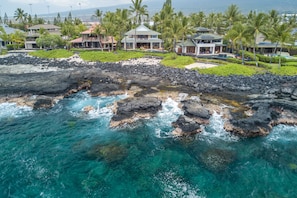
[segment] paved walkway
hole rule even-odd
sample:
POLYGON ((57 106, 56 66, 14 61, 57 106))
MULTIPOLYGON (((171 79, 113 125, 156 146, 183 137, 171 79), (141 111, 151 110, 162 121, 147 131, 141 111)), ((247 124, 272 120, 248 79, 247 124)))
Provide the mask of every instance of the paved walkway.
POLYGON ((185 68, 187 69, 191 69, 196 68, 203 69, 210 68, 218 66, 217 64, 209 63, 203 63, 197 62, 186 66, 185 68))

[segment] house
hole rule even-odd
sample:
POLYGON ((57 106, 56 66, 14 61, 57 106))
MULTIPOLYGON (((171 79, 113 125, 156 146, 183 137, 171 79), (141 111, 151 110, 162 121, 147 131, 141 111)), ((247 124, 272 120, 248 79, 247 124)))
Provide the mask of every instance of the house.
POLYGON ((49 24, 38 24, 40 25, 35 25, 28 28, 28 32, 26 36, 25 47, 25 49, 38 49, 38 47, 36 43, 36 39, 39 38, 40 34, 40 29, 43 29, 49 32, 49 34, 53 34, 60 35, 61 37, 61 32, 60 30, 61 28, 57 26, 49 24))
POLYGON ((213 55, 218 54, 222 52, 225 45, 223 43, 223 37, 217 34, 213 33, 213 31, 207 28, 201 27, 200 27, 196 29, 196 34, 187 38, 186 41, 178 43, 176 47, 176 52, 186 54, 198 56, 203 55, 213 55))
MULTIPOLYGON (((24 31, 17 29, 9 27, 7 24, 1 24, 0 27, 1 25, 1 29, 3 29, 5 33, 6 34, 8 35, 16 33, 17 31, 22 32, 24 31)), ((1 37, 0 39, 0 47, 2 48, 6 48, 7 44, 12 44, 12 40, 11 42, 8 38, 8 40, 3 40, 1 37)), ((0 34, 2 34, 1 32, 0 30, 0 34)))
POLYGON ((96 48, 105 50, 108 49, 108 50, 112 48, 113 47, 115 47, 117 42, 114 37, 110 36, 104 36, 106 35, 96 33, 96 28, 100 28, 101 27, 97 24, 93 24, 89 29, 83 32, 81 32, 81 37, 73 40, 69 42, 72 44, 72 47, 79 48, 96 48))
POLYGON ((162 48, 163 40, 162 40, 157 37, 161 34, 160 33, 149 29, 149 28, 144 25, 140 25, 135 29, 133 29, 125 33, 125 37, 123 38, 121 42, 125 50, 145 49, 150 50, 161 50, 162 48))

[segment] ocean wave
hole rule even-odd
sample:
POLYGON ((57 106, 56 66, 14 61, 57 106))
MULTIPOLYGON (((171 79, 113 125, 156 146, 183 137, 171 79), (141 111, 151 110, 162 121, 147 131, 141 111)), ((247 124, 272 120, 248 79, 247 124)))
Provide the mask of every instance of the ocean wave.
POLYGON ((198 138, 203 139, 211 143, 212 142, 216 140, 220 140, 228 142, 235 142, 239 140, 239 138, 224 130, 224 120, 221 115, 216 112, 214 112, 210 119, 210 124, 204 128, 203 132, 201 134, 200 133, 198 138))
POLYGON ((15 118, 28 116, 33 115, 32 107, 26 106, 19 106, 15 103, 1 103, 0 106, 0 120, 2 119, 11 118, 15 118))
POLYGON ((182 177, 179 176, 175 173, 171 171, 158 175, 156 178, 161 184, 161 185, 163 188, 164 194, 163 192, 163 197, 170 197, 175 198, 179 197, 188 198, 201 198, 204 196, 198 195, 200 190, 197 187, 193 186, 185 181, 182 177))

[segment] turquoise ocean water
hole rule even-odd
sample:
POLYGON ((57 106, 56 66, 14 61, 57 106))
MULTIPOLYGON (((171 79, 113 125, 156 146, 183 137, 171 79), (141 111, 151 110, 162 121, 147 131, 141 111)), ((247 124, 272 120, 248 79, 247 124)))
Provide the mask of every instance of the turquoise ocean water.
POLYGON ((0 197, 59 197, 63 198, 88 197, 132 197, 192 197, 297 197, 297 127, 291 127, 282 125, 275 127, 269 136, 252 139, 240 139, 230 135, 223 130, 223 119, 216 113, 212 116, 210 125, 206 126, 203 132, 192 139, 176 139, 171 134, 171 122, 176 120, 182 112, 177 106, 176 102, 170 99, 163 103, 163 108, 156 117, 150 120, 144 120, 133 128, 119 129, 109 129, 108 125, 112 114, 111 110, 113 102, 127 96, 99 97, 91 97, 85 93, 80 93, 72 97, 65 99, 57 103, 53 109, 34 111, 28 107, 18 107, 14 104, 8 103, 0 104, 0 197), (82 113, 82 108, 88 105, 92 105, 96 108, 88 114, 82 113))

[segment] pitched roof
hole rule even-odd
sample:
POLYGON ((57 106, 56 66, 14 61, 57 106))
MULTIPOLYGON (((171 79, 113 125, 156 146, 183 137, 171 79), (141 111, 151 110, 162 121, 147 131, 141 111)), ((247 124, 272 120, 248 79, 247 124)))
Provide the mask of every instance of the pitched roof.
POLYGON ((145 26, 145 25, 141 25, 139 26, 135 29, 133 29, 125 33, 125 35, 160 35, 160 33, 152 30, 145 26))
POLYGON ((39 30, 40 28, 49 29, 62 29, 58 26, 57 26, 50 24, 37 24, 39 25, 35 25, 28 28, 30 30, 39 30))
POLYGON ((7 24, 1 24, 1 25, 4 30, 6 34, 12 34, 16 32, 17 31, 24 32, 21 30, 9 27, 7 24))
POLYGON ((94 33, 95 30, 97 26, 100 26, 97 24, 93 25, 89 28, 89 29, 82 32, 80 33, 83 34, 90 34, 94 33))
POLYGON ((82 43, 82 37, 76 39, 69 41, 72 43, 82 43))
POLYGON ((222 39, 222 36, 210 33, 205 33, 203 34, 199 34, 194 36, 193 39, 200 40, 213 40, 222 39))

